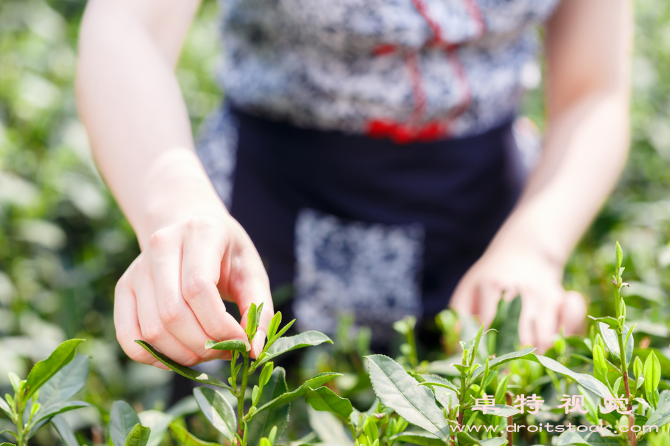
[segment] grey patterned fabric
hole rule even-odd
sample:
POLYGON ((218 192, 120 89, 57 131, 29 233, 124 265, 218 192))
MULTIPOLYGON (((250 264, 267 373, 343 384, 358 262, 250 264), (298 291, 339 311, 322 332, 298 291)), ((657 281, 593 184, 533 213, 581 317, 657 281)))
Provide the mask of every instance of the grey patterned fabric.
POLYGON ((224 0, 223 37, 226 58, 219 76, 228 99, 237 107, 264 117, 280 119, 309 128, 384 135, 399 126, 412 138, 424 132, 430 137, 463 136, 480 133, 510 118, 516 111, 522 91, 521 74, 524 66, 535 57, 537 43, 535 26, 547 19, 560 0, 224 0))

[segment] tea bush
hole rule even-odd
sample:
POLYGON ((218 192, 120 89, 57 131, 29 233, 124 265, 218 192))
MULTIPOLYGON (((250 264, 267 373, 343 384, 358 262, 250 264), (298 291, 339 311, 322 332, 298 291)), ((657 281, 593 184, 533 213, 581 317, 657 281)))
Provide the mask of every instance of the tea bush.
MULTIPOLYGON (((228 351, 231 355, 228 381, 176 363, 142 340, 136 341, 171 370, 202 385, 194 388, 193 395, 164 412, 152 410, 137 414, 129 404, 118 400, 112 407, 107 435, 113 446, 156 446, 168 441, 167 433, 184 446, 258 446, 323 444, 365 446, 419 445, 500 446, 517 444, 608 445, 666 444, 670 439, 670 385, 662 377, 662 363, 670 361, 663 353, 647 345, 635 348, 635 324, 628 326, 626 300, 620 291, 630 285, 623 280, 623 251, 616 243, 612 300, 615 313, 611 316, 593 317, 588 336, 559 336, 547 354, 539 355, 533 347, 519 350, 518 327, 521 299, 501 300, 491 329, 480 326, 472 338, 473 322, 446 310, 437 317, 443 333, 444 351, 457 353, 436 361, 420 361, 414 333, 415 319, 408 317, 394 326, 405 338, 398 360, 380 354, 352 358, 352 362, 366 364, 369 386, 377 397, 368 410, 359 411, 349 398, 341 396, 337 380, 344 376, 334 371, 319 373, 289 392, 284 367, 275 367, 273 359, 297 349, 333 342, 324 334, 312 331, 284 337, 293 320, 280 329, 282 314, 276 312, 269 326, 266 346, 255 359, 247 349, 255 337, 263 308, 252 305, 246 320, 247 341, 208 341, 206 348, 228 351), (294 436, 302 427, 289 424, 291 403, 301 398, 307 403, 311 433, 296 440, 294 436), (192 415, 199 410, 215 431, 215 443, 198 438, 199 431, 207 433, 192 415), (260 372, 252 388, 250 384, 256 372, 260 372), (456 332, 462 339, 454 346, 456 332)), ((0 432, 15 439, 17 446, 24 446, 40 427, 51 422, 67 446, 79 445, 68 423, 59 414, 88 405, 83 402, 67 401, 82 389, 88 370, 88 358, 74 355, 79 339, 64 342, 44 361, 36 363, 24 381, 10 373, 14 396, 7 394, 0 407, 15 426, 0 432)), ((358 386, 357 392, 364 392, 366 386, 358 386)))

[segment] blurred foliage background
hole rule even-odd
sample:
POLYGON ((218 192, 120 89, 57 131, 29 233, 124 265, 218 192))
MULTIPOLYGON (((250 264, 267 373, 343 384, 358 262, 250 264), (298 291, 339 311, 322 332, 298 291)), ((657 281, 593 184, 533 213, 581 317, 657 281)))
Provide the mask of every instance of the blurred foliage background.
MULTIPOLYGON (((116 342, 112 319, 113 292, 116 281, 139 251, 132 231, 93 166, 84 129, 77 119, 73 90, 76 62, 77 32, 85 2, 81 0, 0 0, 0 391, 8 385, 7 370, 24 374, 32 361, 45 357, 60 341, 73 336, 87 338, 83 352, 95 352, 87 397, 97 408, 79 412, 70 421, 74 428, 98 425, 114 399, 124 398, 148 409, 168 402, 170 373, 128 362, 116 342)), ((633 284, 629 318, 638 322, 638 330, 647 334, 647 341, 661 346, 669 334, 667 292, 670 288, 670 90, 670 3, 658 0, 635 0, 637 29, 634 59, 631 156, 621 181, 571 259, 566 271, 566 286, 582 291, 590 299, 593 316, 608 311, 614 240, 619 240, 627 253, 626 276, 633 284)), ((205 0, 186 42, 177 73, 196 130, 203 118, 220 104, 222 95, 213 78, 219 58, 217 6, 213 0, 205 0)), ((529 92, 523 111, 542 129, 544 125, 542 92, 540 87, 529 92)))

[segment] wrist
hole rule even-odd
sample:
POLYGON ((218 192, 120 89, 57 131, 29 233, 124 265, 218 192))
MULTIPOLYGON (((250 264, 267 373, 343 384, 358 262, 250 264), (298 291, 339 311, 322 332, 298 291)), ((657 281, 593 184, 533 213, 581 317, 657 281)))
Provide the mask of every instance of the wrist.
POLYGON ((196 216, 228 217, 228 213, 213 187, 196 154, 190 150, 176 149, 164 153, 152 166, 146 176, 141 189, 144 212, 136 230, 141 247, 153 233, 160 229, 180 221, 196 216))
POLYGON ((502 226, 490 244, 486 251, 497 251, 501 252, 522 251, 547 264, 557 269, 561 274, 572 248, 572 244, 561 240, 557 234, 541 224, 542 222, 529 215, 520 215, 515 212, 502 226))

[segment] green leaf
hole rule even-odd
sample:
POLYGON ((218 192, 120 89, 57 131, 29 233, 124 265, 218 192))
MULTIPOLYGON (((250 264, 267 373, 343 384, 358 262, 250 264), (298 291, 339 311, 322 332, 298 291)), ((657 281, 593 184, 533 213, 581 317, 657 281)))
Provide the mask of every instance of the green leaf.
POLYGON ((647 356, 644 365, 644 385, 646 393, 652 393, 657 390, 660 382, 661 372, 660 362, 653 351, 647 356))
POLYGON ((42 386, 39 393, 38 401, 41 405, 43 411, 48 409, 49 406, 66 400, 72 397, 84 388, 89 374, 89 357, 82 355, 76 355, 74 359, 64 367, 42 386))
POLYGON ((210 340, 206 341, 206 348, 226 351, 236 351, 244 353, 248 352, 247 345, 244 341, 240 340, 230 340, 218 342, 210 340))
POLYGON ((84 407, 90 407, 90 404, 80 401, 60 401, 62 402, 52 404, 46 408, 40 410, 37 414, 34 420, 34 426, 27 437, 32 437, 36 431, 50 420, 50 419, 59 414, 84 407))
POLYGON ((131 430, 124 443, 124 446, 146 446, 149 440, 151 429, 140 424, 136 424, 131 430))
MULTIPOLYGON (((261 438, 269 435, 272 430, 273 426, 277 427, 276 440, 281 439, 288 425, 290 408, 290 402, 269 410, 265 410, 261 413, 256 413, 248 424, 248 435, 247 442, 248 446, 257 446, 261 438)), ((278 367, 273 370, 269 380, 264 386, 260 396, 258 406, 263 406, 285 394, 288 390, 285 378, 285 371, 282 367, 278 367)))
POLYGON ((618 275, 622 265, 623 255, 622 250, 617 240, 615 250, 616 265, 616 269, 615 270, 617 274, 618 275))
POLYGON ((382 404, 394 410, 407 421, 432 433, 442 440, 447 441, 449 437, 449 427, 445 420, 441 409, 437 406, 433 393, 425 387, 419 385, 418 381, 409 375, 404 368, 388 357, 381 355, 367 356, 370 377, 374 391, 382 404))
POLYGON ((316 411, 327 411, 335 414, 347 420, 353 411, 353 406, 349 400, 341 397, 327 387, 319 387, 321 388, 313 389, 309 388, 306 390, 305 397, 306 402, 312 406, 316 411))
POLYGON ((392 436, 390 440, 394 442, 399 442, 422 446, 443 446, 447 443, 430 433, 425 431, 416 431, 412 430, 399 433, 392 436))
MULTIPOLYGON (((519 359, 522 360, 529 360, 536 361, 535 358, 534 352, 537 348, 527 348, 522 350, 518 351, 511 352, 497 357, 489 361, 489 368, 492 370, 510 361, 519 359)), ((480 368, 473 373, 473 379, 479 376, 484 370, 480 368)))
POLYGON ((263 405, 259 407, 254 417, 259 413, 263 411, 272 409, 283 405, 304 395, 307 389, 312 388, 317 388, 329 381, 337 377, 342 375, 338 373, 327 372, 319 374, 312 378, 306 381, 299 387, 293 391, 285 393, 263 405))
MULTIPOLYGON (((344 430, 342 423, 336 416, 329 412, 323 412, 317 411, 307 406, 307 413, 309 420, 309 424, 313 431, 319 438, 321 446, 354 446, 352 441, 344 430)), ((304 445, 305 441, 299 441, 295 443, 291 442, 291 444, 299 444, 304 445)), ((310 440, 309 444, 314 444, 310 440)))
POLYGON ((12 412, 11 408, 7 402, 1 398, 0 399, 0 410, 4 411, 7 415, 7 416, 11 418, 12 414, 12 412))
POLYGON ((47 359, 37 362, 31 370, 27 377, 25 398, 26 400, 33 396, 37 390, 41 387, 60 370, 74 359, 77 346, 84 340, 80 339, 74 339, 63 342, 55 349, 47 359))
POLYGON ((616 329, 619 327, 619 323, 618 319, 609 316, 596 318, 589 315, 588 317, 593 320, 597 322, 606 324, 607 325, 611 328, 616 329))
POLYGON ((252 370, 254 370, 261 365, 274 358, 280 355, 293 350, 310 346, 314 346, 326 343, 332 344, 332 340, 324 334, 316 331, 307 331, 294 336, 277 339, 266 351, 266 354, 262 360, 258 361, 252 366, 252 370))
POLYGON ((654 410, 652 414, 644 425, 648 426, 655 426, 660 427, 665 425, 670 422, 670 391, 665 391, 661 392, 656 410, 654 410))
POLYGON ((247 314, 247 318, 246 333, 250 341, 252 340, 255 334, 258 327, 258 316, 262 310, 262 303, 260 308, 257 307, 255 303, 252 303, 247 314))
POLYGON ((79 446, 79 444, 74 433, 64 417, 60 415, 56 415, 51 421, 52 424, 58 433, 62 440, 65 446, 79 446))
MULTIPOLYGON (((620 356, 617 332, 613 329, 609 328, 607 324, 600 322, 599 324, 599 328, 604 342, 610 352, 615 358, 620 359, 620 356)), ((634 340, 632 336, 629 336, 627 341, 625 350, 626 356, 626 362, 629 366, 631 362, 634 346, 634 340)), ((626 326, 624 326, 624 333, 627 333, 630 329, 626 326)))
POLYGON ((276 334, 282 319, 282 315, 280 311, 277 311, 271 320, 269 325, 268 328, 267 339, 269 340, 273 339, 276 334))
POLYGON ((207 374, 184 366, 177 363, 161 353, 148 343, 142 340, 134 341, 144 348, 157 359, 173 371, 180 375, 197 382, 224 388, 231 389, 231 387, 218 379, 207 374))
POLYGON ((187 446, 221 446, 217 443, 207 442, 196 437, 190 433, 184 427, 174 422, 169 425, 169 428, 173 435, 182 445, 187 446))
POLYGON ((17 446, 12 443, 4 442, 2 442, 4 443, 0 443, 0 446, 17 446))
POLYGON ((582 386, 588 390, 602 398, 613 398, 608 388, 602 382, 587 374, 576 373, 554 360, 545 356, 539 355, 535 355, 536 360, 545 367, 555 372, 571 378, 578 382, 582 386))
POLYGON ((17 438, 17 437, 16 433, 9 429, 2 429, 4 430, 0 430, 0 436, 5 435, 3 434, 8 434, 12 435, 16 440, 17 438))
POLYGON ((573 431, 568 430, 561 434, 556 440, 556 446, 565 446, 572 445, 579 446, 583 445, 585 446, 589 446, 589 442, 588 442, 580 435, 573 431))
POLYGON ((473 364, 476 357, 479 346, 484 330, 484 326, 483 323, 480 327, 474 340, 473 347, 472 346, 471 354, 470 363, 473 364))
POLYGON ((458 442, 459 446, 469 446, 473 445, 492 446, 502 446, 507 444, 506 438, 500 437, 493 437, 489 439, 482 440, 474 438, 465 432, 460 432, 457 434, 458 442))
POLYGON ((225 438, 230 441, 234 441, 237 430, 237 419, 233 409, 223 395, 219 391, 206 387, 196 387, 193 392, 199 407, 204 415, 217 430, 222 433, 225 438))
POLYGON ((434 384, 433 392, 437 401, 446 409, 450 409, 458 404, 458 397, 455 386, 447 380, 435 375, 421 375, 421 377, 425 382, 421 384, 429 383, 434 384))
POLYGON ((514 351, 520 343, 518 329, 520 315, 521 311, 522 303, 520 296, 516 296, 509 304, 507 308, 507 315, 502 320, 499 327, 491 327, 498 329, 498 333, 496 341, 496 354, 499 355, 514 351))
POLYGON ((123 446, 126 439, 135 425, 140 424, 140 420, 136 412, 129 404, 124 401, 116 401, 113 405, 110 414, 109 431, 113 446, 123 446))

